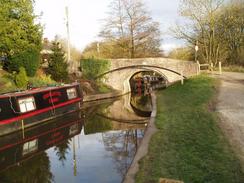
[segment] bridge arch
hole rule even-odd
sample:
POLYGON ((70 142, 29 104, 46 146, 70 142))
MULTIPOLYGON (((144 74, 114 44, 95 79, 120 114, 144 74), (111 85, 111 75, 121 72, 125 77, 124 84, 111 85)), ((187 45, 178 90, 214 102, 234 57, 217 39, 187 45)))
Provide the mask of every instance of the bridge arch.
POLYGON ((122 91, 123 93, 127 93, 131 91, 129 79, 136 73, 139 72, 148 71, 152 71, 158 73, 164 77, 168 84, 169 84, 182 79, 181 73, 183 73, 185 79, 193 75, 197 75, 197 64, 189 61, 183 61, 161 58, 143 58, 141 59, 119 59, 111 60, 111 66, 109 70, 101 75, 97 76, 97 78, 105 77, 104 82, 109 85, 118 90, 122 91))
MULTIPOLYGON (((139 65, 135 66, 130 66, 119 68, 112 70, 108 71, 97 77, 98 78, 104 77, 105 79, 105 83, 115 83, 111 86, 117 86, 118 83, 120 83, 120 87, 115 89, 121 90, 125 93, 131 92, 130 79, 137 73, 147 71, 155 72, 162 76, 165 79, 166 83, 170 83, 168 78, 166 73, 164 72, 167 71, 168 73, 172 73, 178 76, 179 77, 181 77, 181 74, 175 71, 165 68, 157 66, 143 65, 139 65), (117 81, 116 81, 112 78, 117 78, 117 81)), ((184 76, 183 76, 183 77, 187 78, 184 76)))

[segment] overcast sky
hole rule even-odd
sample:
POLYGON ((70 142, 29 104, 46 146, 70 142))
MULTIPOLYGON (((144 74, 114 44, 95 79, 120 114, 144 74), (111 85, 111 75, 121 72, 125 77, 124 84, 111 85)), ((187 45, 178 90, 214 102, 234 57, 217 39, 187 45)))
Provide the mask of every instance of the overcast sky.
MULTIPOLYGON (((44 27, 44 36, 52 40, 56 34, 66 38, 65 15, 65 6, 68 2, 69 7, 70 21, 70 36, 71 44, 80 49, 84 49, 85 46, 91 42, 99 39, 97 36, 101 28, 102 20, 108 15, 105 13, 109 11, 108 6, 112 0, 36 0, 35 10, 36 14, 43 13, 40 20, 44 27)), ((180 0, 144 0, 149 12, 154 20, 159 22, 162 33, 163 42, 162 43, 162 48, 166 51, 173 47, 178 46, 181 42, 173 39, 172 36, 169 35, 168 28, 174 24, 179 18, 177 11, 178 9, 180 0)))

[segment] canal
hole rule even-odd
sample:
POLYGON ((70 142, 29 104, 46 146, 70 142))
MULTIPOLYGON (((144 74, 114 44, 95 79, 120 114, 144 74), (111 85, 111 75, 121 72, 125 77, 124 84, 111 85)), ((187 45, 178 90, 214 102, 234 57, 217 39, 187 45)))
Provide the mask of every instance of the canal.
POLYGON ((64 116, 37 126, 5 136, 0 137, 0 182, 44 183, 49 182, 65 183, 69 182, 104 183, 115 183, 122 182, 144 135, 144 132, 149 119, 151 107, 151 101, 149 96, 127 95, 123 97, 115 100, 107 100, 90 103, 85 103, 82 110, 64 116))

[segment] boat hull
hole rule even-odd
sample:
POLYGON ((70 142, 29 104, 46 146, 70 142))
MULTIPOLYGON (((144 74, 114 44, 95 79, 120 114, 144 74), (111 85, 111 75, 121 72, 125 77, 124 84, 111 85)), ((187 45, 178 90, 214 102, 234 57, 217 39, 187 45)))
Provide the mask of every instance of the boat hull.
MULTIPOLYGON (((82 104, 82 93, 79 84, 70 85, 59 87, 54 87, 37 90, 33 90, 17 93, 4 95, 0 95, 0 136, 30 127, 58 117, 76 111, 80 109, 82 104), (25 112, 21 112, 21 106, 20 101, 26 99, 30 101, 35 101, 31 104, 32 110, 25 112), (75 91, 75 95, 73 98, 69 98, 67 90, 74 89, 75 91)), ((26 110, 29 104, 26 104, 26 108, 26 110)))
POLYGON ((54 110, 50 110, 46 112, 41 113, 28 118, 25 118, 21 120, 17 120, 10 123, 0 125, 0 136, 2 136, 11 133, 28 128, 33 126, 38 125, 41 123, 45 123, 45 122, 53 119, 58 118, 64 115, 71 113, 80 109, 80 103, 75 103, 67 106, 61 107, 54 110))

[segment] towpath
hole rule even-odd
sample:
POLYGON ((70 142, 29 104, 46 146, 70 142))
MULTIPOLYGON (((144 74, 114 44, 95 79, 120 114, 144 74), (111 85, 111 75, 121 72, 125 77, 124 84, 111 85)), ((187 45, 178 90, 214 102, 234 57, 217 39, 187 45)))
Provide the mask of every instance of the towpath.
POLYGON ((244 172, 244 73, 237 73, 225 72, 221 75, 214 75, 219 78, 220 78, 221 82, 218 98, 217 107, 217 111, 221 115, 219 115, 221 120, 220 125, 234 150, 239 157, 242 165, 242 169, 244 172))

